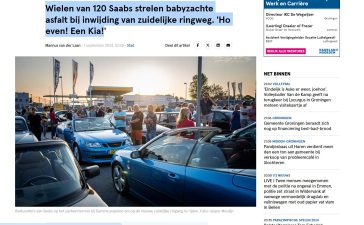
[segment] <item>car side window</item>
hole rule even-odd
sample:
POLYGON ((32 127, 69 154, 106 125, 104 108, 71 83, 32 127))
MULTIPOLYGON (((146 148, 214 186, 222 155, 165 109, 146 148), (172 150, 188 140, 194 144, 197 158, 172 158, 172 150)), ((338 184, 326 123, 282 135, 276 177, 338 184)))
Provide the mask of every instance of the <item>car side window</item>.
POLYGON ((232 141, 230 140, 217 142, 213 143, 203 142, 199 143, 194 150, 188 163, 188 166, 201 168, 214 169, 255 169, 256 165, 256 155, 255 146, 253 147, 248 140, 241 139, 232 141))
POLYGON ((214 120, 216 120, 221 121, 226 120, 226 119, 223 113, 219 112, 215 112, 214 115, 214 120))
POLYGON ((253 148, 255 148, 256 144, 255 146, 256 140, 256 127, 252 127, 250 128, 245 130, 238 135, 238 139, 243 139, 247 141, 249 141, 253 148))
POLYGON ((250 128, 245 130, 238 134, 240 135, 238 137, 240 138, 251 137, 255 139, 256 133, 256 127, 252 127, 250 128))
POLYGON ((173 115, 169 115, 168 119, 170 123, 176 122, 176 115, 171 114, 173 115))
POLYGON ((168 121, 167 114, 161 114, 160 116, 160 120, 158 121, 163 122, 164 122, 164 123, 168 121))
POLYGON ((146 147, 146 152, 144 158, 148 158, 148 159, 183 165, 186 165, 189 157, 196 142, 196 140, 190 138, 184 134, 178 133, 179 134, 162 137, 152 143, 146 147))

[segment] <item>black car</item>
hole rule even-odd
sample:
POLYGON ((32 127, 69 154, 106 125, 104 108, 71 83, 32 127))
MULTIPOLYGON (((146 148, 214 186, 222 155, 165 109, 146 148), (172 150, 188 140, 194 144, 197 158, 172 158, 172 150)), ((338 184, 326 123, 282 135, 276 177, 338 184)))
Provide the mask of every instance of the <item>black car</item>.
POLYGON ((222 133, 230 133, 230 122, 233 111, 229 110, 222 110, 214 109, 216 110, 212 110, 213 115, 212 122, 212 126, 220 128, 222 131, 222 133))
POLYGON ((87 180, 100 174, 100 170, 98 166, 91 166, 81 169, 78 163, 74 158, 70 149, 65 141, 57 140, 20 144, 16 144, 15 171, 15 206, 19 207, 30 206, 73 206, 77 207, 84 206, 107 206, 93 189, 87 184, 87 180))

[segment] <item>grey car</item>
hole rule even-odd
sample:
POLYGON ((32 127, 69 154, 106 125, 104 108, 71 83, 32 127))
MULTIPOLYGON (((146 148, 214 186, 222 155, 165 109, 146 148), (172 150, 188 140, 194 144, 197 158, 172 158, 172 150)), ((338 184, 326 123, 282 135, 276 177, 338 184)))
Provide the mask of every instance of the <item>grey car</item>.
POLYGON ((78 163, 73 156, 71 151, 66 142, 59 140, 51 140, 32 143, 16 144, 15 161, 15 206, 19 207, 30 206, 73 206, 77 207, 84 206, 107 206, 95 191, 88 185, 87 180, 100 174, 100 170, 97 165, 88 167, 81 169, 78 163))
POLYGON ((15 142, 16 144, 20 143, 24 143, 37 142, 38 140, 29 129, 25 119, 23 117, 19 116, 15 116, 15 142))

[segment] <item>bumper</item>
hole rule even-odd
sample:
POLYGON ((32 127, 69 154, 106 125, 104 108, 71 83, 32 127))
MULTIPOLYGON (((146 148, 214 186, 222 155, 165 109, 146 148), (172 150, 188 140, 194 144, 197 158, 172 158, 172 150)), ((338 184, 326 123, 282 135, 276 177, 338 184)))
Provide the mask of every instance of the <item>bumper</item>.
POLYGON ((115 152, 123 149, 129 147, 129 145, 126 145, 124 146, 112 148, 90 148, 83 146, 80 149, 82 160, 83 162, 96 163, 109 163, 112 161, 112 157, 114 153, 115 152))

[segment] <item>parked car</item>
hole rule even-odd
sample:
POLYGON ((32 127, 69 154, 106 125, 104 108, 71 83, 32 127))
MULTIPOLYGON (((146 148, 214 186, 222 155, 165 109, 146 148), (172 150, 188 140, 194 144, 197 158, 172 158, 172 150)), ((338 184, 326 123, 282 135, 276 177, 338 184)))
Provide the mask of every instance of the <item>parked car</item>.
POLYGON ((19 116, 15 116, 15 143, 22 143, 37 142, 38 140, 35 136, 29 129, 25 119, 23 117, 19 116))
MULTIPOLYGON (((130 122, 132 118, 133 114, 133 112, 126 112, 126 126, 127 124, 126 130, 129 135, 130 135, 131 131, 130 126, 130 122)), ((157 136, 162 133, 166 131, 170 130, 170 128, 165 127, 161 125, 157 124, 156 127, 156 134, 157 136)), ((145 144, 146 142, 146 135, 147 129, 146 131, 146 126, 143 122, 142 139, 142 144, 145 144)), ((111 113, 109 113, 105 115, 105 118, 109 119, 112 124, 116 124, 115 123, 114 115, 111 113)), ((146 116, 145 114, 144 117, 146 116)))
POLYGON ((100 174, 100 170, 98 166, 91 166, 81 169, 77 162, 72 155, 68 146, 64 141, 58 140, 21 144, 16 144, 15 171, 15 206, 19 207, 30 206, 73 206, 77 207, 86 206, 107 206, 94 190, 87 184, 87 180, 100 174))
POLYGON ((179 112, 156 112, 157 120, 157 124, 161 125, 168 128, 172 129, 176 128, 176 123, 179 112))
POLYGON ((222 133, 230 133, 230 121, 233 111, 229 110, 223 110, 213 109, 212 111, 213 115, 212 124, 213 127, 217 127, 222 129, 222 133))
POLYGON ((66 115, 68 112, 68 110, 58 110, 60 111, 56 111, 55 114, 56 117, 59 122, 63 122, 68 120, 67 119, 66 115))
POLYGON ((244 139, 231 141, 210 142, 211 138, 220 133, 222 129, 211 127, 194 127, 177 129, 166 132, 135 150, 136 147, 117 152, 113 155, 112 166, 112 179, 115 190, 123 195, 131 194, 152 205, 197 206, 256 206, 256 151, 244 139))
POLYGON ((229 141, 229 140, 233 141, 241 139, 243 139, 247 141, 251 144, 254 149, 256 145, 256 123, 253 123, 245 127, 234 131, 233 133, 225 135, 218 135, 214 136, 211 140, 212 144, 214 142, 225 141, 229 141))
POLYGON ((97 163, 111 162, 112 154, 117 150, 122 149, 132 144, 129 135, 115 128, 108 119, 100 117, 88 117, 86 118, 82 118, 71 120, 61 123, 57 127, 57 133, 58 137, 66 141, 72 150, 75 157, 78 161, 97 163))

